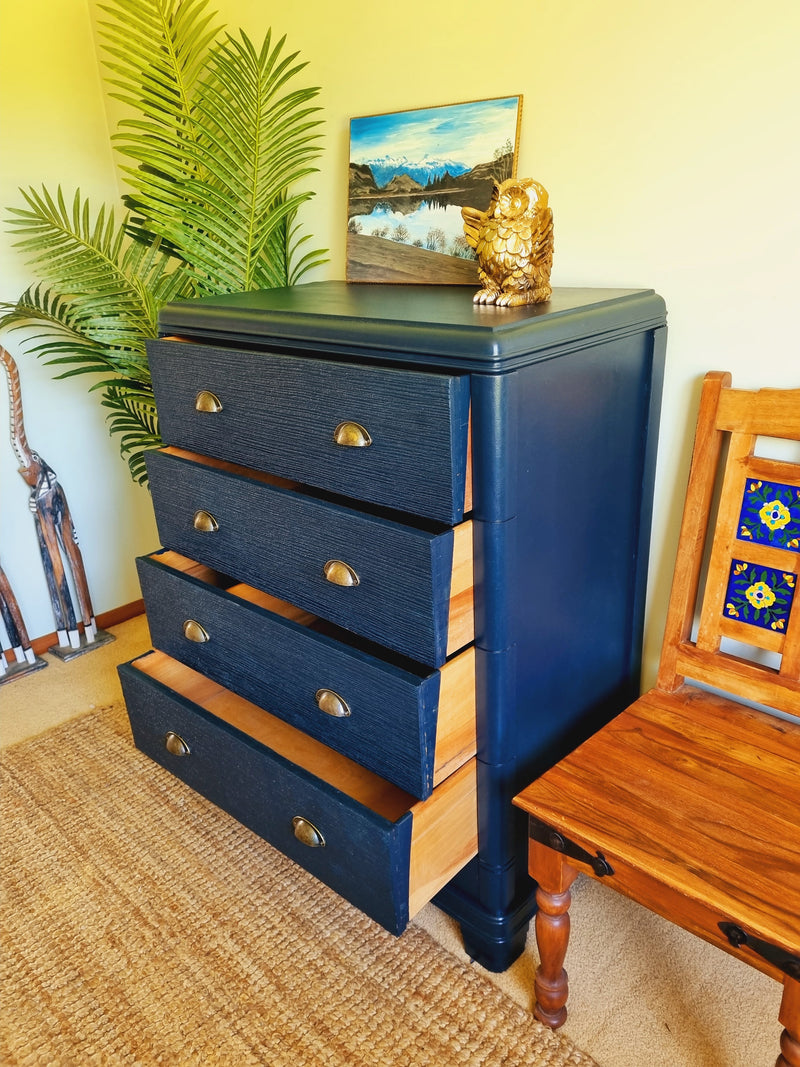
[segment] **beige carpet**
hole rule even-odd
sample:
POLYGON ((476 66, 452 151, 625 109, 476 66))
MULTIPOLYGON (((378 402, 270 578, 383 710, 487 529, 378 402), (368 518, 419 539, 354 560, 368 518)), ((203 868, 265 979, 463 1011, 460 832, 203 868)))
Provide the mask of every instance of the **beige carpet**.
MULTIPOLYGON (((776 1020, 781 991, 776 982, 647 912, 595 881, 578 879, 573 896, 573 930, 567 962, 572 992, 565 1036, 604 1067, 773 1067, 781 1028, 776 1020)), ((122 701, 115 665, 151 647, 145 619, 141 616, 113 629, 117 641, 65 664, 48 657, 48 668, 0 686, 0 742, 9 747, 62 722, 122 701)), ((171 905, 169 934, 144 923, 150 959, 138 970, 132 970, 125 941, 116 945, 119 987, 141 1008, 139 1000, 157 988, 177 1040, 188 1041, 198 1021, 182 1018, 178 1006, 187 982, 159 969, 197 934, 204 945, 212 900, 201 896, 190 916, 181 914, 183 895, 171 905)), ((528 1013, 537 952, 532 934, 525 954, 504 974, 494 975, 467 961, 456 924, 431 904, 422 911, 397 945, 401 950, 424 929, 447 951, 448 966, 462 967, 495 986, 528 1013)), ((65 1017, 91 1016, 83 989, 97 990, 101 980, 82 960, 68 954, 53 961, 49 977, 65 1017)), ((50 793, 65 797, 65 810, 80 812, 84 792, 66 772, 59 755, 61 732, 51 732, 40 741, 52 755, 50 793)), ((105 901, 117 899, 115 884, 88 867, 93 905, 86 910, 86 924, 115 943, 105 901)), ((33 801, 31 815, 17 821, 33 825, 30 857, 60 835, 60 825, 33 801)), ((111 1051, 92 1059, 69 1059, 56 1044, 44 1057, 1 1061, 82 1067, 96 1063, 111 1066, 126 1062, 111 1051)), ((104 804, 113 799, 117 760, 126 759, 132 751, 125 723, 121 719, 113 757, 102 767, 104 804)), ((258 949, 261 915, 234 909, 246 962, 252 944, 257 968, 265 966, 258 949)), ((237 835, 222 840, 223 868, 246 866, 264 845, 245 832, 248 844, 237 846, 237 835)), ((199 800, 181 786, 166 810, 167 823, 180 828, 184 812, 199 800)), ((27 962, 13 978, 22 1000, 29 1000, 37 988, 27 962)), ((163 855, 135 877, 142 883, 169 873, 163 855)), ((0 824, 3 843, 2 867, 9 872, 10 819, 0 824)), ((142 783, 146 793, 163 772, 145 760, 142 783)), ((23 912, 46 907, 29 888, 18 907, 23 912)), ((54 901, 73 892, 55 869, 54 901)), ((344 924, 351 910, 321 886, 344 924)), ((329 922, 317 931, 324 950, 332 935, 329 922)), ((316 922, 303 912, 294 919, 301 931, 316 922)), ((1 1021, 13 1000, 8 989, 2 990, 1 1021)), ((195 1061, 168 1055, 161 1061, 171 1067, 195 1061)), ((215 989, 201 989, 203 1002, 214 1006, 215 989)), ((30 1038, 31 1055, 44 1028, 41 1022, 30 1038)), ((202 890, 192 876, 186 899, 202 890)), ((436 1067, 461 1062, 440 1054, 436 1067)), ((135 916, 143 912, 139 897, 130 901, 135 916)), ((48 936, 50 905, 39 934, 48 936)), ((248 1012, 258 1011, 258 1004, 244 994, 248 1012)), ((175 836, 166 825, 160 830, 168 844, 175 836)), ((383 936, 368 920, 358 919, 366 928, 383 936)), ((101 826, 101 841, 114 833, 101 826)), ((473 1010, 468 999, 458 1015, 473 1010)), ((135 812, 139 805, 138 795, 129 803, 135 812)), ((392 1064, 407 1063, 399 1052, 392 1064)), ((239 939, 222 947, 239 949, 239 939)), ((199 857, 199 869, 205 870, 206 858, 199 857)), ((16 906, 7 908, 12 919, 16 906)))
POLYGON ((131 748, 126 719, 119 706, 82 716, 5 752, 3 773, 4 883, 2 984, 5 1002, 0 1029, 0 1061, 5 1065, 147 1064, 314 1067, 442 1067, 448 1065, 591 1067, 593 1060, 539 1024, 470 966, 457 962, 421 928, 413 927, 400 939, 395 939, 244 828, 131 748))

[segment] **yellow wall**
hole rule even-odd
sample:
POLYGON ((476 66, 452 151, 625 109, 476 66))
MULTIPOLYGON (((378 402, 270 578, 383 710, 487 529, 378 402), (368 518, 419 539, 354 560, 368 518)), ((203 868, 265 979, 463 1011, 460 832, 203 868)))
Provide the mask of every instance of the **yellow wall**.
MULTIPOLYGON (((315 277, 343 277, 348 127, 350 116, 515 93, 524 94, 519 174, 539 178, 549 190, 556 223, 555 285, 652 286, 666 298, 670 335, 655 515, 654 573, 647 639, 648 673, 658 652, 667 589, 658 568, 671 565, 699 378, 709 368, 730 369, 739 385, 800 385, 800 356, 795 335, 800 273, 800 152, 797 135, 800 83, 794 69, 800 32, 798 0, 775 0, 761 9, 740 0, 607 0, 548 0, 502 7, 472 0, 455 5, 336 5, 324 0, 268 7, 260 0, 211 0, 231 30, 241 27, 259 41, 268 24, 308 61, 307 80, 322 87, 326 137, 320 172, 312 182, 317 194, 301 218, 318 243, 331 249, 331 261, 315 277)), ((31 0, 5 13, 4 21, 31 26, 12 58, 28 89, 13 91, 14 130, 25 134, 14 161, 15 183, 80 179, 87 172, 100 186, 109 180, 96 67, 86 38, 91 22, 85 0, 31 0), (62 50, 67 36, 79 51, 67 59, 62 50)), ((125 567, 126 540, 107 545, 125 567)), ((10 203, 5 173, 2 203, 10 203)))
MULTIPOLYGON (((98 64, 87 0, 26 0, 0 5, 0 218, 6 220, 9 207, 24 207, 18 188, 45 184, 54 193, 60 182, 70 200, 77 186, 95 203, 117 203, 119 194, 110 147, 98 64)), ((95 611, 101 613, 140 598, 133 557, 157 543, 148 492, 133 485, 115 444, 110 443, 102 410, 95 396, 88 396, 89 377, 55 382, 52 369, 24 352, 19 333, 5 331, 0 342, 13 355, 20 370, 27 439, 55 471, 66 494, 78 534, 95 611)), ((27 502, 28 488, 16 472, 17 466, 7 431, 7 394, 5 378, 0 371, 0 561, 14 589, 31 638, 54 631, 55 625, 27 502)), ((0 225, 0 300, 14 302, 34 278, 13 248, 5 221, 0 225)))

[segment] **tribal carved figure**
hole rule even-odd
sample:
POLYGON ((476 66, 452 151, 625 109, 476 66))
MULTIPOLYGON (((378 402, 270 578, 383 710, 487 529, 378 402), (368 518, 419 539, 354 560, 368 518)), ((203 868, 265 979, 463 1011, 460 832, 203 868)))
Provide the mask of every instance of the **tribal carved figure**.
POLYGON ((13 651, 17 663, 33 664, 36 658, 32 648, 24 621, 15 596, 2 566, 0 566, 0 615, 7 640, 0 641, 2 648, 0 655, 0 676, 4 675, 8 669, 6 657, 3 653, 7 650, 13 651))
POLYGON ((30 488, 29 507, 33 515, 43 565, 54 614, 59 645, 79 648, 80 635, 67 573, 69 569, 77 598, 86 643, 95 641, 96 627, 84 566, 66 496, 53 470, 28 444, 24 428, 21 391, 18 369, 12 356, 0 345, 0 358, 8 381, 9 397, 11 442, 20 465, 19 472, 30 488))

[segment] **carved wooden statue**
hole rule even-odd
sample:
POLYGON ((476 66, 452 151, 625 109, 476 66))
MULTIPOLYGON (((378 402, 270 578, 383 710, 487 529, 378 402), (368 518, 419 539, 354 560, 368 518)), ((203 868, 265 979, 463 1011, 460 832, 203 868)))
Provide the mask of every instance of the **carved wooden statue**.
POLYGON ((67 574, 68 566, 78 600, 85 641, 90 644, 95 641, 97 630, 82 558, 66 497, 54 471, 28 444, 24 428, 21 392, 18 369, 12 356, 0 345, 0 358, 8 380, 9 394, 11 442, 20 464, 19 473, 30 487, 29 506, 34 518, 41 556, 55 619, 59 646, 77 649, 82 644, 67 574))
POLYGON ((550 277, 553 257, 553 219, 546 190, 536 180, 512 178, 500 184, 495 183, 491 202, 485 212, 468 206, 461 209, 467 243, 476 251, 479 277, 482 287, 473 297, 475 303, 515 306, 544 302, 551 297, 550 277))
POLYGON ((0 566, 0 614, 5 634, 0 633, 0 678, 9 674, 15 664, 10 667, 5 655, 6 651, 13 652, 15 663, 33 667, 37 662, 18 603, 2 566, 0 566))

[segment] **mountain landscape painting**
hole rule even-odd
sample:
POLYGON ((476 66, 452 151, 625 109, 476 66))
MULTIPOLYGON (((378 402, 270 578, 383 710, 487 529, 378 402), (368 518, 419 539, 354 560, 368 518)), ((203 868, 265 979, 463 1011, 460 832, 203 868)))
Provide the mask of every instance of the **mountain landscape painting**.
POLYGON ((394 282, 424 284, 478 284, 475 256, 464 237, 461 206, 485 209, 489 205, 493 185, 515 175, 522 104, 522 96, 511 96, 351 119, 346 280, 353 282, 394 282))

